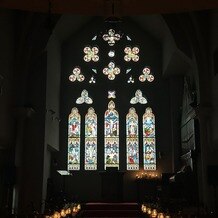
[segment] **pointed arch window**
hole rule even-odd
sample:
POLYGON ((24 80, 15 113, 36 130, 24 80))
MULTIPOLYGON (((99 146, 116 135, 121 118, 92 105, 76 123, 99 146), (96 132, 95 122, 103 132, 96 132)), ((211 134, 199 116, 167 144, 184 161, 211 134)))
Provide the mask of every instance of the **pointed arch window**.
POLYGON ((97 170, 97 114, 96 116, 95 111, 91 106, 88 110, 88 112, 85 117, 85 170, 97 170))
POLYGON ((143 156, 144 166, 144 170, 156 170, 156 154, 155 135, 155 117, 150 107, 147 107, 143 116, 143 156))
POLYGON ((139 170, 139 148, 138 129, 138 116, 135 110, 135 108, 131 107, 129 110, 129 112, 126 117, 126 140, 127 158, 127 170, 139 170))
POLYGON ((105 118, 105 122, 104 126, 105 130, 104 134, 105 138, 105 146, 104 144, 105 149, 103 150, 105 150, 104 155, 105 153, 105 163, 104 167, 105 169, 108 167, 118 167, 119 169, 119 115, 117 111, 115 109, 115 103, 112 101, 110 101, 108 105, 108 110, 106 110, 104 120, 105 118))
POLYGON ((81 117, 76 107, 74 107, 71 112, 68 119, 68 170, 80 170, 80 139, 81 121, 81 117))

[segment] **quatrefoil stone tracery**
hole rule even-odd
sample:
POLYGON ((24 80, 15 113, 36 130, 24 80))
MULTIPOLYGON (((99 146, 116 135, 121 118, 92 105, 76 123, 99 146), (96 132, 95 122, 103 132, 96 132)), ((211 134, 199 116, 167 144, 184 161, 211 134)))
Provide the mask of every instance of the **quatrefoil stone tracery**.
POLYGON ((103 71, 104 74, 107 75, 109 80, 114 80, 117 74, 118 75, 120 73, 120 69, 119 67, 115 67, 115 63, 114 62, 110 62, 108 65, 108 67, 104 68, 103 71))
POLYGON ((124 51, 126 55, 124 56, 124 60, 127 62, 131 61, 131 60, 135 62, 137 62, 139 59, 139 54, 138 56, 139 50, 139 48, 137 47, 132 47, 134 48, 128 47, 127 46, 124 50, 124 51))
POLYGON ((92 60, 92 61, 97 62, 99 60, 99 56, 98 55, 99 49, 96 47, 92 47, 92 48, 88 46, 84 48, 84 53, 85 53, 84 57, 84 61, 89 62, 92 60))
POLYGON ((84 75, 81 74, 81 71, 79 67, 75 67, 72 72, 73 73, 69 76, 69 80, 72 82, 76 81, 76 80, 80 82, 84 81, 85 78, 84 75))

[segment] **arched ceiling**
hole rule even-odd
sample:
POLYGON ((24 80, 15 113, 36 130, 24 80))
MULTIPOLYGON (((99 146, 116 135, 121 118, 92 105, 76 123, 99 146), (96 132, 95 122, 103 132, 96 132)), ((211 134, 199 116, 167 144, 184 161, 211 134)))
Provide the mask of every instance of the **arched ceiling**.
POLYGON ((101 16, 116 15, 124 16, 137 15, 157 13, 166 13, 185 12, 199 10, 218 9, 218 0, 199 0, 195 1, 185 0, 180 1, 170 0, 134 0, 9 0, 0 0, 0 7, 3 8, 23 10, 37 12, 48 12, 49 8, 49 1, 51 5, 51 13, 70 13, 82 15, 97 15, 101 16))

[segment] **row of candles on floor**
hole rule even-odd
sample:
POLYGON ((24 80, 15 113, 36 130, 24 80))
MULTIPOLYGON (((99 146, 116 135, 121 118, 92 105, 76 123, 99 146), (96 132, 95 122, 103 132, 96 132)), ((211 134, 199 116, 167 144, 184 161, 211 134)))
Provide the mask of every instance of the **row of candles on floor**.
POLYGON ((160 179, 160 176, 156 173, 146 173, 142 172, 144 173, 137 173, 135 177, 137 179, 160 179))
POLYGON ((51 215, 47 216, 44 217, 47 218, 61 218, 74 217, 81 209, 81 205, 79 204, 72 204, 68 205, 61 209, 60 212, 56 211, 51 215))
POLYGON ((149 217, 154 218, 170 218, 170 215, 166 214, 165 214, 162 212, 157 212, 159 211, 155 208, 152 208, 144 204, 142 204, 141 208, 142 212, 147 214, 149 217))

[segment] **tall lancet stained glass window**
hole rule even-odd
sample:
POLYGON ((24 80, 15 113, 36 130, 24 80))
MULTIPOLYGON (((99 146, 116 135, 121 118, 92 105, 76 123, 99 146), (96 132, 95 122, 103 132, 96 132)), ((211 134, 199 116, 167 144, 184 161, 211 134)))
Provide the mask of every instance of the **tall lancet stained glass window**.
POLYGON ((152 111, 152 109, 148 107, 148 109, 147 107, 143 116, 143 156, 144 166, 144 170, 156 170, 156 155, 155 136, 155 117, 152 111))
POLYGON ((138 116, 135 110, 135 108, 131 107, 129 110, 129 112, 126 117, 126 140, 127 158, 127 170, 139 170, 139 148, 138 129, 138 116))
POLYGON ((118 167, 119 169, 119 115, 117 111, 115 109, 115 103, 112 101, 110 101, 108 105, 108 110, 106 110, 105 115, 105 133, 104 131, 105 137, 105 169, 108 167, 118 167))
POLYGON ((85 170, 97 170, 97 114, 96 116, 95 111, 91 106, 88 110, 88 112, 85 117, 85 170))
POLYGON ((80 139, 81 121, 81 117, 76 107, 74 107, 71 112, 69 116, 68 123, 68 170, 80 170, 80 139))

